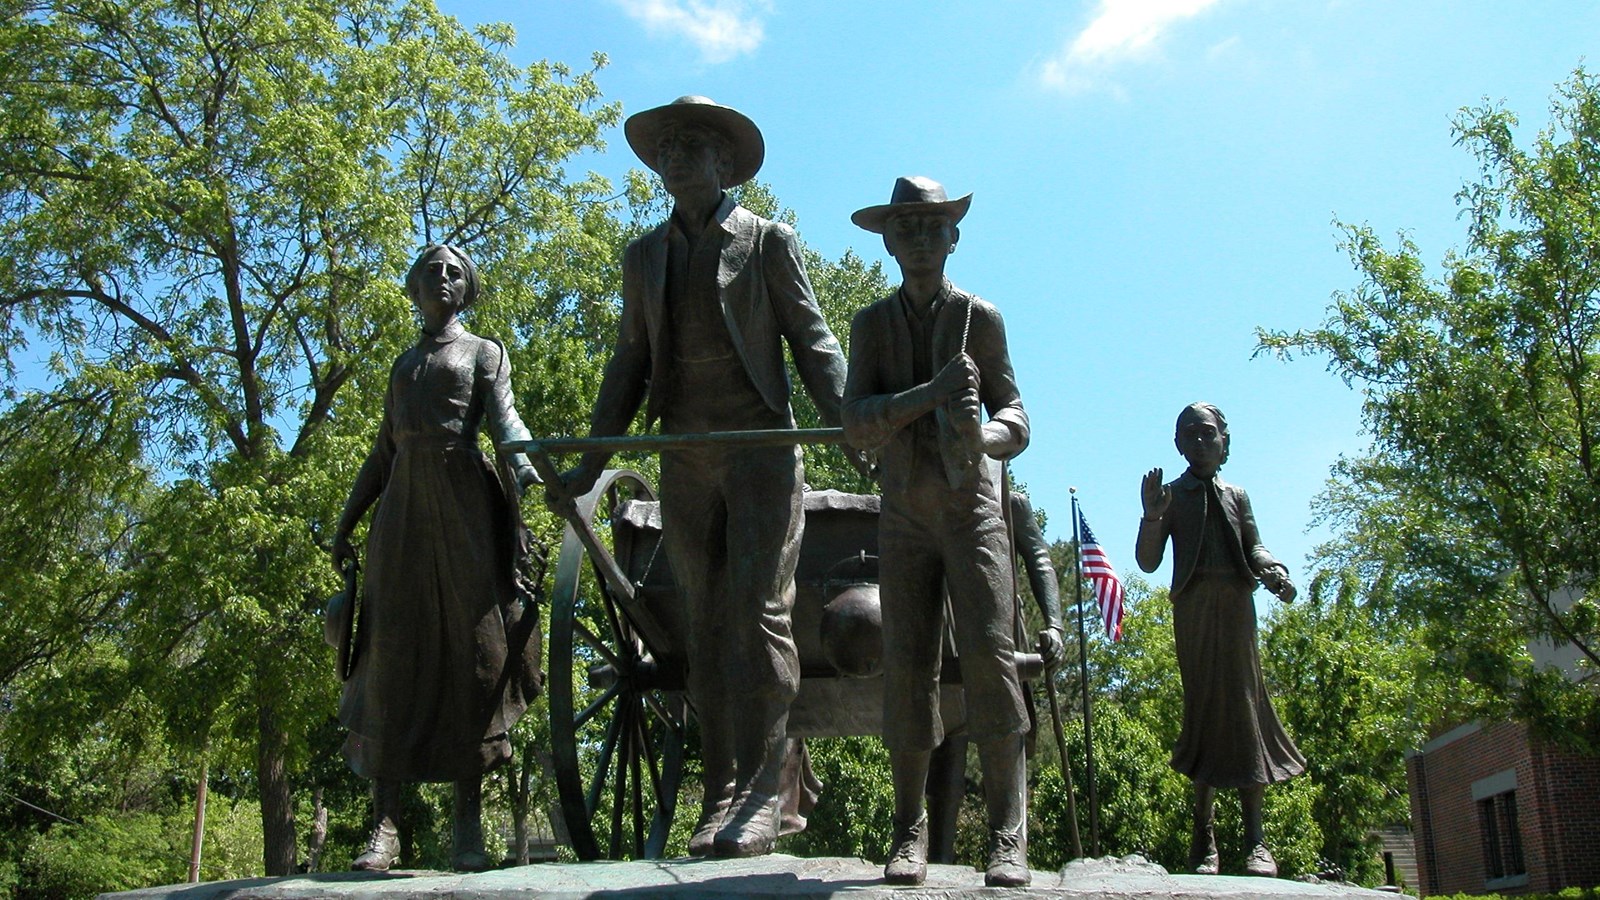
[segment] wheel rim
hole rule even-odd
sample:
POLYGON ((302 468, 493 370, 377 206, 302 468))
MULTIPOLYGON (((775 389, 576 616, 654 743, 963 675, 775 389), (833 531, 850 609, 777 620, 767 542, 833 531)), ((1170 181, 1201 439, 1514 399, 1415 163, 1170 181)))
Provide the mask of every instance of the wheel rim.
MULTIPOLYGON (((661 689, 656 683, 654 661, 594 566, 570 524, 563 537, 552 598, 549 696, 554 767, 565 820, 574 851, 580 859, 658 858, 663 854, 671 826, 683 764, 687 709, 682 691, 661 689)), ((626 490, 636 499, 655 499, 644 477, 630 471, 608 471, 593 491, 578 502, 579 515, 592 525, 615 507, 620 492, 626 490)))

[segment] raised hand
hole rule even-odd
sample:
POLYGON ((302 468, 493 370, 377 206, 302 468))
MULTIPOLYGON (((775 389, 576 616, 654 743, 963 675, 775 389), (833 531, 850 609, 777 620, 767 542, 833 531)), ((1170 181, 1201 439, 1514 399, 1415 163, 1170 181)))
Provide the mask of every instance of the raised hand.
POLYGON ((1171 488, 1163 483, 1163 470, 1159 466, 1151 470, 1143 477, 1141 485, 1141 495, 1145 519, 1156 519, 1162 516, 1170 504, 1172 497, 1171 488))

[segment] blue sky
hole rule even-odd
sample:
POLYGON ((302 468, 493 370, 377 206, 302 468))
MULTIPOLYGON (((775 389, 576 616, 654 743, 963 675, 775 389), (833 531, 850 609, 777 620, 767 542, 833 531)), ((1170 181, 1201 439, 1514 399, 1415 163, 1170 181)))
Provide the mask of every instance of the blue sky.
MULTIPOLYGON (((1370 223, 1386 236, 1406 229, 1433 265, 1464 238, 1452 196, 1476 169, 1449 131, 1456 110, 1490 98, 1519 113, 1523 144, 1546 122, 1549 97, 1600 39, 1600 3, 1342 0, 995 0, 919 4, 782 0, 439 0, 443 9, 467 22, 508 21, 518 27, 517 59, 551 58, 583 68, 595 50, 610 55, 599 84, 627 115, 693 92, 741 109, 761 126, 769 149, 760 176, 797 215, 801 237, 830 258, 848 249, 890 263, 878 239, 848 223, 856 208, 886 201, 895 176, 921 173, 975 197, 947 272, 956 283, 995 302, 1006 316, 1015 368, 1034 427, 1032 446, 1013 466, 1050 517, 1050 536, 1070 537, 1068 486, 1075 486, 1098 536, 1122 571, 1132 571, 1140 476, 1151 467, 1184 468, 1171 442, 1174 417, 1188 401, 1209 400, 1227 412, 1235 442, 1225 477, 1249 489, 1265 542, 1305 585, 1308 552, 1329 533, 1311 527, 1311 504, 1337 457, 1363 451, 1358 394, 1327 372, 1322 359, 1252 359, 1255 327, 1304 328, 1322 321, 1332 292, 1354 288, 1358 278, 1337 246, 1335 219, 1370 223)), ((638 164, 617 130, 606 152, 583 163, 615 179, 638 164)))

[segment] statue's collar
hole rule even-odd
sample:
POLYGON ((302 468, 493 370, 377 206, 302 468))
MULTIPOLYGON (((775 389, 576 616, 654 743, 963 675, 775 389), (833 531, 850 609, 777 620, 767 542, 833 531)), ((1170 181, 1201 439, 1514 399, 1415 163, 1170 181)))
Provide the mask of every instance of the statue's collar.
POLYGON ((940 287, 928 304, 927 312, 919 316, 916 306, 906 294, 904 284, 899 287, 897 294, 908 317, 921 321, 932 321, 950 298, 954 287, 949 279, 945 278, 942 282, 940 287))
MULTIPOLYGON (((731 227, 727 222, 738 206, 732 195, 724 191, 720 201, 703 224, 706 228, 715 226, 725 231, 732 231, 731 227)), ((688 232, 681 212, 675 205, 668 218, 668 227, 677 231, 687 236, 688 232)))
POLYGON ((458 318, 452 318, 439 332, 433 333, 424 328, 419 343, 429 342, 437 344, 448 344, 459 338, 466 331, 458 318))
POLYGON ((1185 489, 1192 490, 1200 488, 1209 483, 1219 488, 1225 483, 1220 479, 1220 472, 1214 473, 1209 477, 1203 477, 1195 473, 1192 468, 1186 470, 1178 481, 1179 486, 1185 489))

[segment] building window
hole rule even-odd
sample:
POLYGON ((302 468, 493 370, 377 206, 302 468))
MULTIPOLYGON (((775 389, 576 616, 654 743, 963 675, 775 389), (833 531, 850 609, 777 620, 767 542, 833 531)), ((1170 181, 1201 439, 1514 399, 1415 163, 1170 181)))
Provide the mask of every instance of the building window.
POLYGON ((1485 867, 1485 878, 1490 881, 1526 875, 1517 815, 1516 790, 1511 790, 1480 799, 1477 803, 1485 867))

